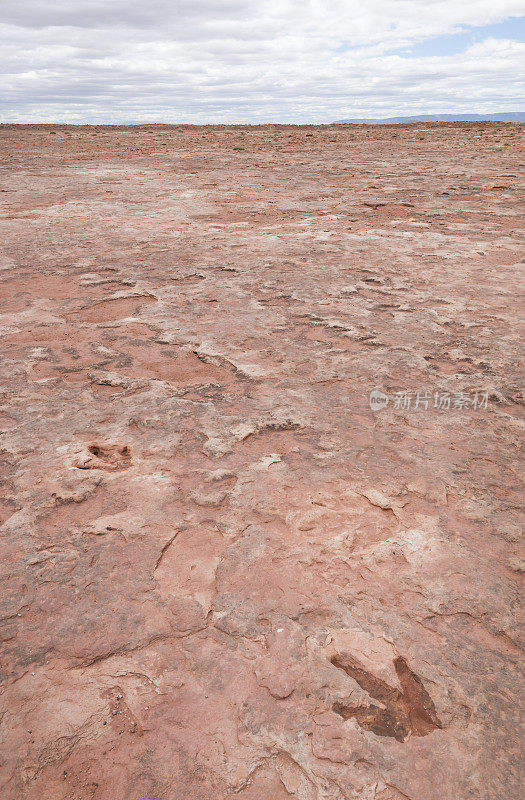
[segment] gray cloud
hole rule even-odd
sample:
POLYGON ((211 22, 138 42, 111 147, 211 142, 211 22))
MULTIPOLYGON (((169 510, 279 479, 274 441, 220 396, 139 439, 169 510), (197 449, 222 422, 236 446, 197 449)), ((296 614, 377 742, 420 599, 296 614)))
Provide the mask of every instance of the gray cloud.
POLYGON ((220 122, 326 122, 346 116, 378 116, 423 112, 516 110, 524 94, 515 78, 521 71, 525 46, 512 40, 485 39, 458 55, 426 58, 401 57, 390 51, 439 35, 456 32, 464 26, 489 24, 520 13, 521 0, 490 0, 374 0, 226 0, 151 0, 146 4, 137 0, 22 0, 3 0, 1 16, 3 98, 0 121, 123 122, 127 121, 220 122))

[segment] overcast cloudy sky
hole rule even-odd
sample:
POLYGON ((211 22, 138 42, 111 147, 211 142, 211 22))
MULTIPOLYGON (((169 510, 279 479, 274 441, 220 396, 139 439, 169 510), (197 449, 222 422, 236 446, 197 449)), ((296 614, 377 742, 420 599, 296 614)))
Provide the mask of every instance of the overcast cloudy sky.
POLYGON ((525 0, 0 0, 0 21, 2 100, 0 122, 122 122, 153 121, 198 123, 327 122, 346 117, 379 117, 420 113, 523 111, 525 48, 525 0))

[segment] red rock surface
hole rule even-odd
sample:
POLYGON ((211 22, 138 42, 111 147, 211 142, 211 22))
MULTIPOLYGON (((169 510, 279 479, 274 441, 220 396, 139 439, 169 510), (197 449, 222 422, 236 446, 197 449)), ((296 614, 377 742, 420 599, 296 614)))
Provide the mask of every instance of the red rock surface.
POLYGON ((187 127, 86 128, 2 126, 1 393, 2 650, 1 800, 223 800, 515 800, 518 796, 520 641, 518 628, 520 391, 518 373, 519 221, 520 125, 452 124, 393 127, 187 127), (373 388, 389 394, 389 405, 375 413, 368 405, 373 388), (435 393, 449 394, 450 408, 434 408, 435 393), (412 393, 410 409, 393 398, 403 390, 412 393), (471 407, 476 393, 487 398, 487 407, 471 407))

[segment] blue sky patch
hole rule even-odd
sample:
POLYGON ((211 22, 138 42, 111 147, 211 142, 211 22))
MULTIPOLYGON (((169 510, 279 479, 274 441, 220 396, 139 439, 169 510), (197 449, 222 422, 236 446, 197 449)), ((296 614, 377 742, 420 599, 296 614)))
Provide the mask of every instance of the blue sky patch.
POLYGON ((431 38, 405 48, 399 48, 388 52, 394 54, 416 58, 454 55, 463 52, 472 45, 487 38, 508 39, 525 42, 525 16, 510 18, 500 23, 469 28, 455 34, 449 34, 431 38))

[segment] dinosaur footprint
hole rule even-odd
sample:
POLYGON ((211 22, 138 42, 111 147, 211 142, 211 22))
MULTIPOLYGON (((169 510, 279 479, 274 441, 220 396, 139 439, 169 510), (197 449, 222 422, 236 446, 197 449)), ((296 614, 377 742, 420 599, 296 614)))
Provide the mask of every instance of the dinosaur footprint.
POLYGON ((344 671, 358 683, 374 700, 378 701, 381 705, 358 706, 342 703, 335 703, 332 709, 344 719, 354 718, 362 728, 378 735, 392 737, 401 742, 405 741, 409 735, 422 736, 442 727, 433 702, 419 677, 411 670, 403 657, 395 658, 394 667, 403 691, 392 687, 369 672, 350 654, 337 654, 331 658, 331 664, 344 671))

